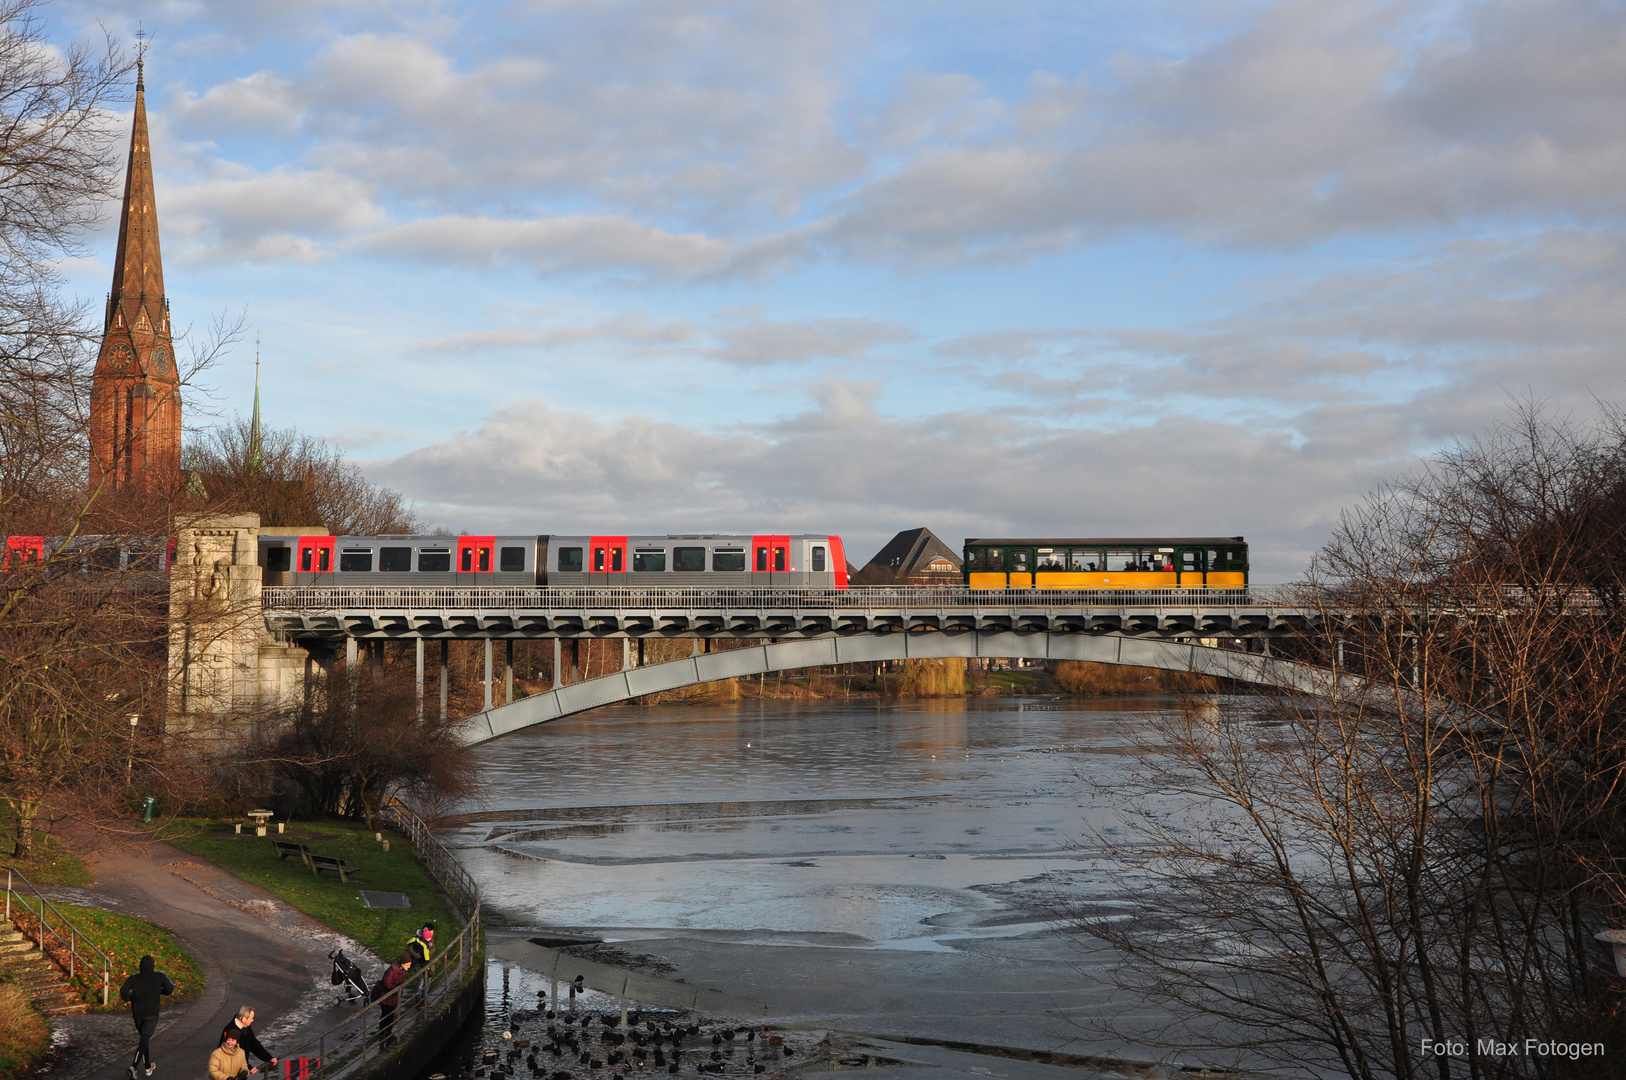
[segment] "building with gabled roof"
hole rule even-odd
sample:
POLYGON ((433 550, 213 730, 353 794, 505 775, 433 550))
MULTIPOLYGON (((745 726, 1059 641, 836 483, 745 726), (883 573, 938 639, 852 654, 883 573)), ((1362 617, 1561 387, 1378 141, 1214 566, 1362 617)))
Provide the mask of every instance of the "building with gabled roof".
POLYGON ((962 581, 962 559, 926 527, 900 531, 851 579, 854 585, 957 584, 962 581))

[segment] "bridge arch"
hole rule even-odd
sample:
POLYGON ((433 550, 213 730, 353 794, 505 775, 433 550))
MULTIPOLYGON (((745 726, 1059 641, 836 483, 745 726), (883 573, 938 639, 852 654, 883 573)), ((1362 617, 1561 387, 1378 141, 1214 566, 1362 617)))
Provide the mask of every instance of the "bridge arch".
POLYGON ((1177 641, 1106 635, 965 631, 846 636, 763 643, 742 649, 702 654, 623 671, 540 693, 474 714, 462 728, 465 744, 474 745, 551 720, 653 693, 737 677, 827 665, 909 659, 1002 658, 1085 661, 1183 671, 1318 695, 1327 693, 1332 673, 1329 669, 1281 659, 1177 641))

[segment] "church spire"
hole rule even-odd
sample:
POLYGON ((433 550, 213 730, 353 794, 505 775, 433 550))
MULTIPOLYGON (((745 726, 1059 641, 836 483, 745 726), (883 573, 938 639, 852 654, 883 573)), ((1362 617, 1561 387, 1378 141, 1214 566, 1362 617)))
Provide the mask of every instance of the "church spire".
POLYGON ((247 470, 251 476, 261 476, 264 470, 263 449, 261 429, 260 380, 260 334, 256 331, 255 386, 253 407, 247 451, 247 470))
POLYGON ((138 67, 131 140, 112 280, 105 317, 103 339, 92 383, 90 478, 93 486, 108 481, 114 489, 130 486, 150 492, 173 491, 180 481, 181 404, 162 269, 144 89, 145 35, 139 35, 138 67))

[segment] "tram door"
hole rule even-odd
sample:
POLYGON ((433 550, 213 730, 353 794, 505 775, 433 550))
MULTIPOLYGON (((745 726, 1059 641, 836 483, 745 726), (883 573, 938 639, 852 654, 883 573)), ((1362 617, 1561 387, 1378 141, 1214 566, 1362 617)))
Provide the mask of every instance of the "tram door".
POLYGON ((792 569, 790 539, 788 535, 753 536, 751 566, 753 573, 752 586, 785 587, 792 583, 792 569))
POLYGON ((456 580, 458 585, 488 585, 494 583, 494 536, 460 536, 458 539, 455 566, 456 580))
POLYGON ((596 536, 590 538, 587 556, 588 584, 600 586, 619 586, 627 584, 628 561, 627 556, 628 540, 626 536, 596 536))
POLYGON ((334 569, 334 551, 336 538, 332 536, 301 536, 298 540, 298 547, 295 564, 295 581, 299 584, 331 584, 333 579, 319 575, 330 575, 334 569))

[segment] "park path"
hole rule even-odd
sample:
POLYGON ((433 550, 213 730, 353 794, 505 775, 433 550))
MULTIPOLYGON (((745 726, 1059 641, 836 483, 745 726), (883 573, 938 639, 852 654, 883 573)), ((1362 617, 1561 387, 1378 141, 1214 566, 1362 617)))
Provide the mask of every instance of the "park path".
MULTIPOLYGON (((378 960, 349 940, 302 914, 259 887, 237 879, 223 869, 165 843, 127 838, 85 856, 93 883, 84 887, 43 890, 55 897, 135 915, 171 929, 205 974, 205 990, 190 1001, 166 1008, 152 1045, 157 1077, 203 1075, 221 1030, 242 1004, 257 1009, 255 1031, 272 1054, 343 1019, 349 1010, 335 1007, 327 952, 341 946, 370 972, 380 967, 378 960)), ((44 1076, 110 1080, 123 1078, 136 1041, 128 1012, 63 1017, 55 1024, 62 1050, 44 1076)))

